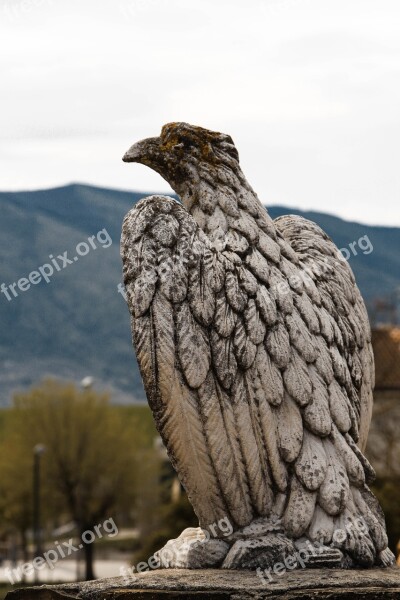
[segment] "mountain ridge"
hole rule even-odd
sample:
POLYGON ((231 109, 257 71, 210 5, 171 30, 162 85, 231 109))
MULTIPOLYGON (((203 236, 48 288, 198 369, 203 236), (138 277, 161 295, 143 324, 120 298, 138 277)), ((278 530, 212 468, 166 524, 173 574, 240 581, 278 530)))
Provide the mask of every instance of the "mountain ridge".
MULTIPOLYGON (((102 188, 78 183, 41 190, 0 193, 1 218, 0 233, 2 252, 0 272, 0 284, 6 285, 11 301, 2 292, 0 296, 0 359, 3 367, 0 374, 0 404, 7 405, 14 390, 24 388, 48 374, 78 381, 88 374, 94 376, 99 387, 109 387, 114 400, 120 402, 141 401, 145 399, 131 343, 128 311, 118 287, 122 279, 122 268, 119 256, 119 240, 123 217, 137 200, 151 193, 102 188), (53 268, 52 275, 22 291, 16 285, 14 290, 19 295, 14 297, 11 286, 46 264, 53 268), (85 243, 89 250, 82 256, 77 249, 86 250, 85 243), (107 234, 112 242, 106 245, 107 234), (64 265, 66 257, 70 262, 64 265)), ((340 247, 350 253, 350 262, 363 295, 369 304, 375 296, 388 296, 394 292, 400 279, 400 259, 397 254, 400 243, 400 228, 368 225, 347 221, 333 215, 279 206, 269 206, 268 211, 273 218, 283 214, 297 214, 316 221, 340 247), (366 236, 372 245, 371 253, 362 250, 359 240, 366 236)))

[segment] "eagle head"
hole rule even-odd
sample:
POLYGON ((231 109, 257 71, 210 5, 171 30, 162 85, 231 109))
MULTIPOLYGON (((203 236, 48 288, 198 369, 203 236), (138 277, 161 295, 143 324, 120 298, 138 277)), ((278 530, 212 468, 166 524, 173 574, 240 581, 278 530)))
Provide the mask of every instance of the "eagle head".
POLYGON ((239 168, 239 156, 232 138, 228 135, 181 122, 173 122, 163 126, 160 136, 147 138, 136 143, 130 147, 123 157, 123 161, 140 163, 150 167, 163 177, 179 195, 187 193, 199 182, 203 175, 209 173, 211 179, 214 171, 221 166, 225 166, 235 170, 239 168))

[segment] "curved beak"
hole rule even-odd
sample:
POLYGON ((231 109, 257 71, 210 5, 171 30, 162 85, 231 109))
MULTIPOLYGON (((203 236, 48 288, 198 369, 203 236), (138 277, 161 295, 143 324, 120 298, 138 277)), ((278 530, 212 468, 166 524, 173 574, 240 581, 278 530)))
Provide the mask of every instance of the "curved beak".
POLYGON ((160 137, 153 137, 151 138, 147 138, 138 142, 131 146, 127 152, 124 155, 122 159, 125 162, 136 162, 146 164, 150 166, 156 163, 160 156, 160 137))

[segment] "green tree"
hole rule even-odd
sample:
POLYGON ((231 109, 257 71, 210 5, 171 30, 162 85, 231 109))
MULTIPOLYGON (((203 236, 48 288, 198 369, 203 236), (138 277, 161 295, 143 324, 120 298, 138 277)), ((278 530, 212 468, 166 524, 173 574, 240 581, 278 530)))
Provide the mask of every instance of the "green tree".
MULTIPOLYGON (((0 478, 3 497, 1 508, 4 517, 23 533, 31 522, 33 448, 39 443, 45 445, 46 451, 42 458, 42 504, 48 516, 64 513, 74 520, 80 536, 119 512, 131 509, 135 501, 136 479, 136 468, 140 459, 140 428, 136 431, 134 419, 124 420, 122 413, 109 404, 109 396, 90 390, 80 390, 71 384, 63 384, 49 380, 25 393, 16 396, 8 429, 4 436, 0 453, 0 478)), ((86 579, 93 579, 93 544, 82 539, 85 555, 86 579)))
POLYGON ((18 435, 13 433, 2 440, 0 447, 0 512, 3 528, 16 531, 19 537, 24 562, 28 561, 28 548, 27 531, 32 524, 32 451, 28 454, 18 435))

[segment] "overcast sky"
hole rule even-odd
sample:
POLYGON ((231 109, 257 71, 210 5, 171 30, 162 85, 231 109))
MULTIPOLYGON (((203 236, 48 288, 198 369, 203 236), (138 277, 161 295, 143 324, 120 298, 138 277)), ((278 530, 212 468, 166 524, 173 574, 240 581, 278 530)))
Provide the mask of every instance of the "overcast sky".
POLYGON ((158 134, 163 123, 180 120, 232 134, 239 151, 243 170, 265 204, 279 204, 334 213, 348 219, 377 224, 400 225, 400 1, 393 0, 0 0, 0 190, 36 189, 78 182, 131 190, 168 191, 168 186, 159 176, 143 166, 122 164, 121 156, 135 140, 158 134))

